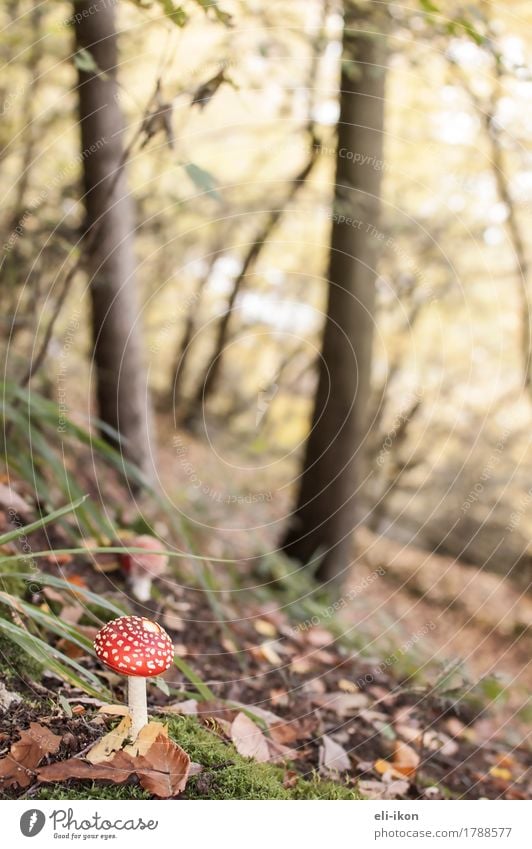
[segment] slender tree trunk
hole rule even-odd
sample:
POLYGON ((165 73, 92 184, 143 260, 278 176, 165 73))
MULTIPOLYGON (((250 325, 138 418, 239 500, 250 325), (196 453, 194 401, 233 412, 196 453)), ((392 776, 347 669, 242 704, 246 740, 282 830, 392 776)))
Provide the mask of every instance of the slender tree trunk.
POLYGON ((365 5, 346 2, 336 173, 335 204, 328 275, 329 282, 327 310, 319 369, 319 377, 311 428, 307 442, 296 507, 290 519, 283 547, 289 555, 303 562, 319 557, 318 577, 323 580, 338 579, 351 563, 352 533, 356 523, 357 455, 362 455, 366 424, 366 411, 369 393, 375 298, 376 264, 382 237, 378 229, 382 164, 385 63, 385 11, 374 6, 372 11, 365 5))
POLYGON ((87 50, 97 65, 97 71, 79 71, 79 111, 88 235, 96 225, 99 233, 93 244, 88 244, 87 268, 90 276, 94 360, 96 372, 99 417, 120 434, 119 443, 125 457, 139 467, 148 477, 152 477, 152 464, 149 440, 151 423, 146 374, 143 362, 142 332, 139 317, 139 303, 135 277, 136 265, 134 253, 134 212, 124 170, 124 123, 119 103, 116 78, 118 55, 114 8, 112 3, 101 4, 95 13, 91 0, 74 2, 76 42, 77 48, 87 50))

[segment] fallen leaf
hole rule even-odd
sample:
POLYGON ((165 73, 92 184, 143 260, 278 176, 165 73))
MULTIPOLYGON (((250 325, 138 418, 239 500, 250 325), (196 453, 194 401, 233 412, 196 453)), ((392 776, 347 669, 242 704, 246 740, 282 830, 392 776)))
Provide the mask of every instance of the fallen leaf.
POLYGON ((43 767, 38 770, 37 777, 40 782, 62 782, 70 779, 107 780, 120 784, 127 780, 134 771, 134 767, 131 758, 122 752, 116 752, 111 760, 95 764, 76 757, 43 767))
POLYGON ((263 643, 263 644, 249 648, 249 651, 255 660, 264 660, 274 666, 280 666, 283 662, 281 658, 275 649, 273 643, 263 643))
POLYGON ((129 712, 128 707, 124 705, 109 705, 105 704, 100 707, 98 711, 99 714, 105 714, 119 716, 126 716, 129 712))
POLYGON ((404 778, 404 774, 394 767, 391 762, 387 761, 383 759, 379 758, 374 762, 373 767, 375 771, 382 775, 389 774, 393 778, 400 779, 404 778))
POLYGON ((311 737, 316 729, 317 721, 314 717, 309 716, 301 720, 284 721, 278 722, 270 726, 269 731, 272 738, 277 742, 283 744, 288 744, 311 737))
POLYGON ((352 693, 338 692, 327 693, 313 697, 313 702, 320 707, 326 710, 333 711, 341 718, 354 715, 361 709, 367 706, 368 702, 368 697, 362 692, 352 693))
POLYGON ((394 744, 393 758, 392 760, 394 769, 404 776, 409 777, 415 775, 420 762, 420 756, 412 747, 400 740, 396 740, 394 744))
POLYGON ((182 617, 181 617, 175 613, 167 611, 163 614, 162 621, 163 625, 171 630, 176 631, 184 631, 186 627, 185 623, 182 617))
POLYGON ((44 757, 57 751, 61 742, 61 737, 52 733, 48 728, 33 722, 27 730, 21 731, 19 740, 12 745, 8 754, 0 760, 0 787, 18 786, 24 788, 30 785, 34 779, 33 773, 44 757))
POLYGON ((319 626, 315 626, 306 633, 306 642, 315 647, 321 647, 332 644, 334 643, 335 639, 331 632, 326 629, 319 626))
POLYGON ((52 551, 46 558, 47 562, 53 565, 60 566, 68 564, 72 561, 72 556, 69 554, 59 554, 52 551))
POLYGON ((272 623, 267 620, 259 618, 253 623, 255 629, 261 636, 272 637, 277 636, 277 628, 272 623))
POLYGON ((490 776, 494 778, 500 779, 504 781, 512 781, 512 774, 510 770, 506 768, 497 766, 492 766, 489 771, 490 776))
POLYGON ((361 780, 358 785, 360 792, 369 799, 394 799, 399 796, 403 796, 409 791, 409 783, 405 780, 396 780, 386 783, 371 779, 373 780, 361 780))
POLYGON ((270 753, 267 741, 264 735, 258 726, 242 712, 239 712, 231 724, 231 738, 238 753, 244 757, 248 757, 253 758, 259 762, 267 762, 270 758, 270 753))
POLYGON ((191 762, 187 753, 177 744, 163 734, 159 734, 145 755, 133 759, 136 774, 138 775, 141 786, 148 792, 160 798, 171 798, 184 791, 187 783, 191 762))
POLYGON ((198 711, 198 701, 194 699, 190 699, 165 706, 162 710, 166 713, 185 715, 197 715, 198 711))
POLYGON ((322 744, 319 751, 319 758, 320 768, 327 772, 341 772, 349 770, 351 766, 350 760, 347 752, 340 744, 327 735, 323 735, 322 740, 322 744))
MULTIPOLYGON (((38 771, 38 780, 44 782, 61 782, 73 778, 84 780, 107 780, 117 784, 125 783, 131 775, 136 775, 141 785, 146 791, 159 798, 170 798, 176 796, 185 789, 191 766, 190 758, 182 748, 163 734, 159 734, 152 743, 145 755, 134 757, 124 750, 115 752, 109 760, 94 764, 79 758, 74 758, 47 766, 38 771)), ((194 772, 200 771, 197 764, 194 772)))
POLYGON ((133 757, 142 756, 146 755, 158 737, 168 737, 168 726, 159 722, 151 721, 141 729, 136 739, 131 744, 126 746, 124 751, 133 757))
POLYGON ((338 681, 338 688, 342 691, 348 693, 358 693, 359 689, 357 685, 352 681, 348 679, 343 678, 338 681))
POLYGON ((281 688, 273 688, 270 692, 270 700, 273 706, 277 706, 281 707, 289 705, 289 698, 288 694, 286 690, 281 688))
POLYGON ((296 786, 298 781, 299 777, 297 772, 293 770, 288 770, 284 773, 283 782, 283 787, 286 789, 290 789, 296 786))
POLYGON ((123 718, 117 727, 102 737, 89 751, 86 756, 86 760, 93 764, 97 764, 109 760, 115 752, 122 748, 130 733, 131 727, 131 717, 128 712, 123 718))
POLYGON ((402 723, 398 723, 394 726, 398 735, 399 735, 409 743, 421 744, 422 739, 422 731, 417 727, 402 723))
POLYGON ((81 646, 68 640, 65 638, 61 638, 57 643, 57 648, 69 658, 75 660, 79 659, 87 655, 87 650, 81 646))

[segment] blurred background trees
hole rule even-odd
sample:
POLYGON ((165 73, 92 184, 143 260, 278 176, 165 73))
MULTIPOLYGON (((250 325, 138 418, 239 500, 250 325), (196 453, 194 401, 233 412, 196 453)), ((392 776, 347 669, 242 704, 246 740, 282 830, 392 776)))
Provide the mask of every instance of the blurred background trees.
MULTIPOLYGON (((2 299, 6 377, 59 402, 72 417, 94 423, 113 441, 120 431, 125 455, 148 472, 157 452, 161 487, 179 493, 178 504, 198 528, 219 522, 213 490, 226 497, 257 498, 257 507, 239 512, 237 525, 246 533, 257 527, 328 578, 349 566, 354 556, 341 543, 358 522, 400 541, 415 543, 529 581, 529 509, 530 370, 529 259, 525 236, 532 194, 530 136, 530 13, 522 4, 412 2, 398 6, 365 2, 199 2, 39 3, 12 0, 0 10, 7 36, 2 47, 2 299), (205 488, 199 490, 172 447, 176 432, 188 444, 209 446, 209 464, 195 471, 205 488), (157 447, 150 417, 150 394, 157 409, 157 447), (386 102, 382 53, 384 30, 387 34, 386 102)), ((234 544, 224 529, 218 530, 222 548, 234 544)))

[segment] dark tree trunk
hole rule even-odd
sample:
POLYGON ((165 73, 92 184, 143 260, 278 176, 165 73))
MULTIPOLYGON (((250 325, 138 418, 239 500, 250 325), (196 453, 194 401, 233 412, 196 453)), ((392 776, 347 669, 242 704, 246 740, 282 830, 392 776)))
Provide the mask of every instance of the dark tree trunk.
POLYGON ((372 351, 377 256, 382 239, 378 229, 382 164, 385 63, 384 11, 355 13, 354 4, 346 3, 336 173, 335 203, 328 274, 329 283, 327 311, 319 370, 319 378, 311 429, 307 442, 296 508, 291 516, 283 547, 289 555, 305 563, 316 557, 319 561, 318 577, 322 580, 338 579, 351 563, 352 533, 356 523, 357 458, 363 454, 372 351))
POLYGON ((98 71, 79 71, 79 111, 87 223, 86 246, 92 310, 93 352, 96 374, 99 417, 120 434, 119 445, 126 459, 136 464, 148 477, 152 478, 152 464, 149 440, 151 422, 139 311, 139 303, 135 277, 136 265, 134 253, 134 210, 125 175, 124 126, 116 79, 118 56, 114 9, 111 3, 100 4, 95 13, 91 0, 74 2, 76 43, 78 50, 87 49, 97 65, 98 71))

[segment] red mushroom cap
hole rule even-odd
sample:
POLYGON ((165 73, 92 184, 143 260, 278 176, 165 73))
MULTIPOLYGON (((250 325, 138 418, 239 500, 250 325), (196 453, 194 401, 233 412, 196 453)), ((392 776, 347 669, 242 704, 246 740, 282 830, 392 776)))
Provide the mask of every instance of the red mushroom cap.
POLYGON ((94 642, 95 653, 100 660, 112 670, 122 675, 148 677, 159 675, 168 669, 174 659, 174 649, 170 637, 157 623, 143 617, 133 616, 123 616, 108 622, 96 635, 94 642))
MULTIPOLYGON (((133 572, 140 574, 147 573, 153 577, 157 577, 163 575, 168 565, 168 556, 163 554, 155 554, 131 553, 126 548, 123 553, 119 555, 120 563, 124 572, 128 575, 133 572)), ((160 550, 164 548, 161 543, 157 538, 147 535, 141 535, 132 537, 128 539, 126 545, 131 548, 143 548, 149 550, 160 550)))

